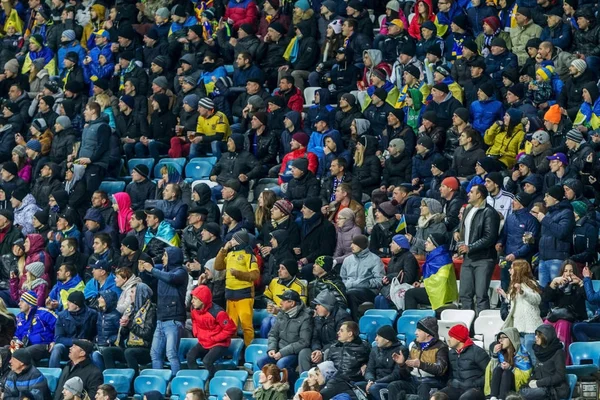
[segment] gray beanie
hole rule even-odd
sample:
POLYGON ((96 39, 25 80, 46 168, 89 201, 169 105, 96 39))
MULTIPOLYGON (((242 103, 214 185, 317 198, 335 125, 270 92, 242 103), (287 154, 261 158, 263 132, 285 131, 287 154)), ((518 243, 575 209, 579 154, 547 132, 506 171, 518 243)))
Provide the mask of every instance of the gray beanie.
POLYGON ((64 388, 76 396, 81 397, 84 388, 82 379, 78 377, 74 377, 67 380, 64 384, 64 388))
POLYGON ((25 266, 26 271, 31 272, 31 274, 35 276, 37 278, 39 278, 44 274, 45 270, 45 265, 41 262, 34 262, 25 266))
POLYGON ((258 95, 253 95, 248 98, 248 104, 249 104, 255 109, 264 109, 265 107, 265 103, 263 99, 258 95))
POLYGON ((162 8, 157 9, 155 13, 155 15, 157 15, 164 19, 166 19, 170 17, 170 13, 168 8, 164 7, 160 7, 162 8))
POLYGON ((56 119, 56 123, 57 123, 63 127, 63 129, 67 129, 71 127, 71 121, 69 117, 65 116, 60 116, 56 119))
POLYGON ((422 200, 427 206, 431 214, 438 214, 442 212, 443 208, 441 204, 438 200, 430 198, 423 198, 422 200))
POLYGON ((160 77, 155 78, 152 83, 155 84, 163 89, 168 89, 168 82, 167 78, 163 76, 158 76, 160 77))
POLYGON ((12 153, 16 154, 20 157, 25 157, 26 155, 26 150, 25 146, 21 145, 18 145, 13 148, 12 153))
POLYGON ((405 147, 405 143, 403 139, 397 138, 396 139, 392 139, 389 143, 389 146, 397 149, 399 153, 402 153, 404 151, 405 147))

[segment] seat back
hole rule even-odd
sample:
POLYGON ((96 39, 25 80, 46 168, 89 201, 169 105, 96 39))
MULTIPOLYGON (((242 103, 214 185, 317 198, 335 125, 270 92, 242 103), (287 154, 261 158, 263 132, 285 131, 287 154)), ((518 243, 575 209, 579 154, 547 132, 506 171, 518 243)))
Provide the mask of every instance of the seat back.
POLYGON ((108 196, 124 191, 126 186, 125 182, 121 181, 102 181, 99 187, 99 190, 106 192, 108 196))
POLYGON ((298 391, 302 386, 306 378, 300 378, 296 380, 295 387, 295 392, 297 393, 298 391))
POLYGON ((198 340, 195 338, 182 338, 180 341, 178 353, 180 361, 181 362, 186 362, 187 358, 187 355, 190 350, 198 344, 198 340))
POLYGON ((435 311, 430 309, 423 309, 425 310, 417 309, 412 309, 410 310, 406 310, 402 312, 402 316, 420 316, 421 318, 430 317, 428 316, 434 317, 436 316, 435 311))
POLYGON ((163 166, 166 166, 171 165, 179 174, 180 175, 182 180, 183 180, 183 170, 184 166, 176 162, 169 162, 164 160, 178 160, 176 159, 163 159, 158 162, 154 167, 154 177, 157 179, 163 178, 160 171, 163 166))
POLYGON ((573 399, 574 391, 578 380, 577 375, 573 374, 567 374, 566 376, 568 384, 569 384, 569 395, 568 399, 563 399, 565 400, 569 400, 573 399))
POLYGON ((209 371, 204 369, 193 370, 185 369, 178 371, 178 372, 176 376, 178 377, 180 376, 184 377, 189 376, 194 376, 198 377, 204 381, 206 382, 208 380, 209 376, 209 371))
POLYGON ((489 309, 487 310, 481 310, 478 317, 489 316, 497 318, 500 318, 500 309, 489 309))
POLYGON ((176 395, 181 399, 185 398, 187 391, 193 388, 197 388, 204 389, 206 381, 197 376, 176 376, 171 382, 171 391, 172 395, 176 395))
POLYGON ((147 178, 151 178, 151 174, 152 174, 155 161, 154 158, 135 158, 128 160, 128 164, 127 162, 129 174, 130 176, 134 168, 138 165, 143 164, 147 166, 148 168, 149 174, 150 176, 147 178))
POLYGON ((403 315, 398 319, 396 326, 396 331, 397 329, 399 339, 404 341, 406 346, 409 346, 411 342, 415 340, 416 323, 424 317, 420 315, 403 315))
POLYGON ((448 333, 450 329, 456 325, 462 325, 466 327, 465 323, 461 321, 456 321, 438 320, 438 334, 440 339, 446 341, 447 341, 448 337, 449 337, 448 333))
POLYGON ((366 340, 371 343, 375 338, 376 334, 380 327, 387 325, 392 326, 392 321, 387 317, 379 315, 365 315, 359 319, 359 327, 360 333, 366 335, 366 340))
POLYGON ((498 316, 480 316, 475 320, 474 329, 474 333, 477 335, 483 335, 484 349, 488 349, 490 344, 495 341, 496 336, 503 324, 502 319, 498 316))
POLYGON ((252 370, 253 371, 257 371, 258 369, 257 363, 259 359, 265 357, 267 353, 268 349, 268 344, 250 344, 245 351, 245 361, 252 370))
POLYGON ((441 320, 452 321, 458 321, 462 322, 469 330, 475 318, 475 311, 471 310, 466 310, 448 309, 442 311, 441 316, 441 320))
POLYGON ((169 369, 144 369, 140 371, 140 376, 156 376, 161 378, 167 383, 171 380, 172 374, 171 370, 169 369))
POLYGON ((216 372, 214 376, 226 376, 233 377, 239 379, 244 384, 248 377, 248 372, 244 370, 220 370, 216 372))
POLYGON ((53 395, 56 392, 59 379, 62 371, 61 368, 45 368, 39 367, 38 369, 44 376, 47 380, 50 391, 53 395))
POLYGON ((371 309, 365 311, 367 312, 363 315, 376 315, 383 316, 389 318, 392 323, 392 325, 395 321, 397 316, 398 316, 398 311, 394 310, 371 309))
POLYGON ((569 352, 573 365, 582 365, 582 361, 587 360, 591 360, 591 363, 597 366, 600 366, 600 340, 595 342, 576 342, 572 343, 569 347, 569 352))
POLYGON ((135 379, 134 384, 134 390, 135 394, 143 395, 145 393, 149 391, 155 390, 159 392, 164 395, 167 387, 167 383, 162 377, 154 375, 140 375, 135 379))
POLYGON ((315 94, 317 90, 321 89, 321 87, 308 87, 304 89, 304 98, 305 100, 304 105, 305 103, 304 108, 308 108, 312 105, 313 105, 315 97, 315 94))
POLYGON ((236 387, 243 391, 243 386, 242 382, 238 379, 233 377, 225 376, 215 376, 210 380, 209 387, 209 394, 212 396, 216 396, 217 400, 221 400, 225 394, 226 390, 232 387, 236 387))
POLYGON ((210 162, 200 159, 192 159, 185 167, 185 174, 186 178, 191 178, 189 179, 195 180, 208 179, 211 171, 212 171, 213 166, 210 162))

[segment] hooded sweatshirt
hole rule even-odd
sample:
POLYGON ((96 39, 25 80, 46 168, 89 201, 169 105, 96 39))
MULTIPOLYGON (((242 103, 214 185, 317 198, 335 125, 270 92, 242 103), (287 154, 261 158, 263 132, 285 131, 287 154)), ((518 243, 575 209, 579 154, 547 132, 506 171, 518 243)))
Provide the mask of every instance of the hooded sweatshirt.
POLYGON ((129 196, 126 192, 120 192, 113 195, 113 196, 118 206, 117 220, 118 220, 119 233, 124 234, 131 230, 129 223, 131 217, 134 213, 131 207, 131 200, 129 196))
POLYGON ((236 334, 237 328, 235 323, 221 307, 213 303, 212 294, 210 290, 207 286, 201 285, 192 291, 192 296, 197 298, 202 301, 203 305, 202 309, 196 309, 192 307, 191 312, 193 336, 197 338, 200 345, 205 349, 210 349, 217 346, 228 347, 231 343, 231 338, 236 334))

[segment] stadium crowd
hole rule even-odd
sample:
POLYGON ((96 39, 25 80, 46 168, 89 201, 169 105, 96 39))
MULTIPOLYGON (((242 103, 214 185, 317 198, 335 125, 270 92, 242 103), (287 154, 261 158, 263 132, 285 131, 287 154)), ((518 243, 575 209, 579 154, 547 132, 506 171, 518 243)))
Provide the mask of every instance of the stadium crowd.
MULTIPOLYGON (((212 379, 236 335, 249 347, 257 335, 267 340, 267 351, 255 364, 261 375, 253 397, 259 400, 448 400, 567 399, 573 394, 567 379, 571 343, 600 340, 600 293, 592 281, 600 278, 598 255, 600 183, 600 33, 596 4, 588 0, 389 0, 265 0, 145 0, 2 0, 0 4, 0 165, 0 387, 4 400, 116 400, 116 388, 104 383, 103 370, 126 366, 134 370, 170 368, 173 378, 182 369, 206 368, 212 379), (437 326, 443 310, 473 310, 477 315, 494 307, 502 315, 491 344, 474 343, 471 326, 456 324, 442 338, 437 326), (397 311, 391 324, 378 328, 373 344, 365 341, 358 323, 369 309, 397 311), (393 322, 408 310, 433 310, 417 322, 413 340, 399 341, 393 322), (54 394, 41 367, 63 368, 54 394), (202 160, 212 168, 196 179, 184 165, 202 160), (196 345, 180 358, 181 338, 197 338, 196 345), (293 390, 300 373, 309 373, 298 390, 293 390), (501 283, 491 298, 491 280, 501 283), (126 181, 118 192, 105 189, 126 181), (257 327, 255 314, 264 316, 257 327)), ((190 389, 185 400, 205 400, 204 387, 190 389)), ((223 399, 243 400, 242 389, 229 387, 223 399)), ((161 400, 166 393, 144 392, 144 400, 161 400)))

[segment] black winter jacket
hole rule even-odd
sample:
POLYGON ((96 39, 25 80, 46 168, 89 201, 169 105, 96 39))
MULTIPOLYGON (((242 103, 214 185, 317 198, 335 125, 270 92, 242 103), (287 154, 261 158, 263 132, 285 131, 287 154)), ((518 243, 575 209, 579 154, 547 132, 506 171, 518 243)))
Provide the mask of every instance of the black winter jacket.
POLYGON ((485 382, 485 374, 486 368, 490 360, 489 356, 485 350, 474 344, 464 348, 459 354, 455 349, 450 349, 449 354, 450 371, 449 386, 465 391, 471 389, 479 389, 483 387, 485 382))
POLYGON ((334 342, 329 348, 329 352, 327 358, 328 361, 332 361, 336 367, 339 375, 342 375, 350 381, 359 381, 363 379, 361 372, 361 367, 368 363, 371 346, 359 338, 355 338, 352 342, 347 343, 343 343, 339 341, 334 342))
POLYGON ((381 179, 381 163, 379 158, 375 154, 378 149, 377 139, 373 136, 366 135, 366 147, 364 151, 364 157, 363 164, 360 166, 355 165, 353 169, 353 173, 356 179, 360 182, 362 193, 366 194, 370 196, 373 190, 380 187, 381 179))
MULTIPOLYGON (((85 360, 74 366, 70 361, 63 369, 58 382, 58 387, 60 388, 64 387, 65 382, 74 377, 79 377, 83 382, 83 387, 91 399, 95 397, 98 388, 104 381, 102 373, 92 362, 90 358, 86 358, 85 360)), ((57 390, 54 395, 54 400, 63 400, 64 397, 61 390, 57 390)))
POLYGON ((162 271, 154 267, 151 271, 152 276, 158 280, 158 284, 157 293, 158 297, 157 308, 157 319, 161 321, 179 321, 183 323, 186 318, 186 311, 185 300, 188 281, 188 273, 182 265, 183 259, 183 252, 178 247, 168 247, 164 250, 168 253, 168 264, 164 266, 162 271))
POLYGON ((541 235, 539 243, 539 256, 540 260, 548 260, 555 259, 564 260, 570 256, 572 252, 572 238, 575 222, 572 207, 568 200, 564 199, 559 203, 548 208, 547 213, 541 222, 541 235))
POLYGON ((314 222, 306 231, 305 227, 308 221, 303 219, 300 231, 301 237, 301 242, 300 246, 301 250, 301 255, 308 260, 308 263, 313 263, 316 259, 318 257, 325 255, 333 256, 336 245, 336 230, 332 223, 321 215, 315 214, 319 220, 314 222))
POLYGON ((311 350, 314 351, 319 350, 324 351, 330 348, 330 346, 337 341, 337 332, 339 331, 341 324, 353 320, 346 310, 338 306, 336 306, 327 317, 315 317, 314 322, 311 345, 311 350))
MULTIPOLYGON (((322 200, 323 204, 327 204, 334 200, 330 199, 334 193, 334 176, 330 175, 320 181, 322 182, 320 193, 320 196, 322 200)), ((354 179, 352 174, 349 172, 345 172, 343 179, 343 183, 349 183, 352 188, 352 198, 357 201, 361 202, 362 196, 361 186, 358 179, 354 179)))
POLYGON ((249 182, 249 180, 256 179, 260 176, 260 165, 254 156, 250 152, 243 150, 236 152, 228 152, 222 155, 222 156, 213 168, 210 174, 211 176, 216 175, 217 177, 217 182, 222 185, 227 181, 231 179, 238 179, 239 174, 244 174, 248 176, 248 181, 242 183, 242 187, 246 187, 246 193, 249 182))
POLYGON ((132 210, 138 210, 143 209, 146 200, 151 200, 155 199, 156 187, 155 183, 148 179, 145 179, 141 182, 137 182, 133 181, 127 185, 126 190, 127 194, 130 196, 132 204, 132 210))
MULTIPOLYGON (((469 245, 469 251, 467 256, 470 260, 475 261, 485 259, 495 259, 497 255, 495 248, 497 242, 499 229, 500 219, 498 212, 492 207, 486 203, 484 207, 474 212, 477 212, 473 217, 470 224, 469 245)), ((463 240, 465 236, 465 221, 468 214, 473 206, 469 206, 465 209, 463 219, 459 226, 461 237, 463 240)))
POLYGON ((293 178, 288 184, 287 190, 283 197, 290 201, 293 205, 295 210, 300 210, 302 207, 306 199, 312 197, 319 197, 320 183, 311 171, 307 171, 299 179, 293 178))
POLYGON ((369 359, 364 379, 368 381, 372 381, 376 383, 390 383, 398 379, 399 375, 403 381, 410 381, 410 372, 409 368, 405 366, 401 367, 394 361, 392 357, 394 353, 401 354, 406 354, 407 352, 406 348, 398 341, 393 343, 388 347, 383 348, 377 347, 373 347, 370 352, 369 359))
POLYGON ((412 159, 408 151, 405 149, 402 153, 397 156, 390 156, 385 162, 381 184, 383 186, 389 187, 391 185, 398 187, 403 183, 411 182, 412 166, 412 159))
POLYGON ((55 132, 53 137, 49 155, 50 161, 59 164, 66 162, 68 155, 72 154, 73 145, 76 141, 76 133, 73 128, 68 128, 59 132, 55 132))
POLYGON ((203 229, 202 227, 197 230, 193 225, 189 225, 183 229, 181 236, 181 246, 183 253, 183 264, 187 263, 196 259, 199 248, 203 245, 202 242, 201 233, 203 229))
POLYGON ((252 152, 258 161, 262 168, 266 167, 271 168, 277 164, 277 157, 279 149, 279 136, 271 131, 265 130, 261 135, 257 135, 255 131, 251 130, 248 135, 251 139, 251 148, 254 149, 252 141, 256 141, 256 148, 252 152))

